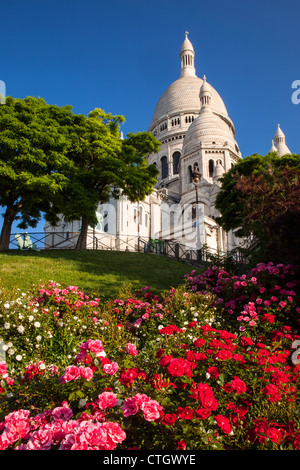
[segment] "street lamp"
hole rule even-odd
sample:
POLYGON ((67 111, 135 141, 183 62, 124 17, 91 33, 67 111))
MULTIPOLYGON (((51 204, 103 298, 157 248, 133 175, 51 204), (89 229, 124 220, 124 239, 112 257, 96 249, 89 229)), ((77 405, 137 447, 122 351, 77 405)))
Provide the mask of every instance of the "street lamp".
POLYGON ((201 259, 200 258, 200 229, 199 224, 198 203, 198 186, 200 183, 202 175, 200 174, 199 169, 198 167, 195 167, 193 172, 192 175, 192 181, 195 187, 196 195, 196 226, 197 234, 196 242, 197 260, 201 259))

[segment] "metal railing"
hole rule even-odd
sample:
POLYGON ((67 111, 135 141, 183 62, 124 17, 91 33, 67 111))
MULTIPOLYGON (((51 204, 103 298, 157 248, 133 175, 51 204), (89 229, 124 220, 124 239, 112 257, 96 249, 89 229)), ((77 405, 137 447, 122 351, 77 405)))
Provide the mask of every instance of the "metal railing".
MULTIPOLYGON (((55 231, 51 232, 41 232, 11 233, 9 249, 30 250, 46 250, 69 249, 75 249, 79 236, 79 232, 62 232, 55 231)), ((86 249, 103 250, 128 251, 141 251, 149 253, 161 253, 161 242, 159 241, 137 236, 115 236, 104 233, 99 233, 95 234, 93 230, 89 230, 87 236, 86 249)))
MULTIPOLYGON (((204 245, 198 250, 180 243, 174 240, 163 239, 155 239, 136 236, 115 236, 104 233, 96 233, 91 229, 87 235, 86 249, 139 252, 162 255, 192 264, 197 265, 204 265, 213 261, 221 263, 230 257, 237 264, 247 264, 251 250, 255 249, 257 242, 252 243, 252 246, 246 248, 236 248, 229 252, 224 252, 220 250, 213 250, 204 245)), ((15 233, 11 234, 10 245, 10 249, 29 250, 57 250, 61 249, 70 250, 75 249, 80 232, 54 232, 45 232, 15 233)))

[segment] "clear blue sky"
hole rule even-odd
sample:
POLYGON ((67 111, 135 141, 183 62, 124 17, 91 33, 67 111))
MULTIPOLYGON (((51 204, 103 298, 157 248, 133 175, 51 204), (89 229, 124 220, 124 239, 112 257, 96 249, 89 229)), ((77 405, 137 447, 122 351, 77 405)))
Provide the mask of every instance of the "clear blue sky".
POLYGON ((87 114, 97 106, 111 113, 125 115, 126 122, 122 129, 124 133, 148 130, 156 103, 167 87, 179 77, 180 69, 179 53, 186 29, 194 47, 196 74, 201 78, 205 73, 208 81, 221 95, 236 129, 236 138, 243 156, 257 153, 265 155, 269 150, 278 122, 285 134, 288 147, 295 153, 300 153, 300 105, 292 104, 292 83, 300 78, 300 53, 299 30, 300 0, 238 0, 154 0, 150 1, 136 0, 59 0, 0 0, 0 39, 1 49, 0 80, 5 82, 7 95, 19 98, 30 96, 43 97, 48 103, 73 106, 74 112, 87 114))

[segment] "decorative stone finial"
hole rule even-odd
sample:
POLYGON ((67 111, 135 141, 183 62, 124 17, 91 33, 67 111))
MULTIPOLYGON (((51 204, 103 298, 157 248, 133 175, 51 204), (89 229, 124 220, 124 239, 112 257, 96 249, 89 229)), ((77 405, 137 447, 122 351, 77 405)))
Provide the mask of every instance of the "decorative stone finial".
POLYGON ((185 38, 186 40, 189 33, 188 31, 185 31, 185 38))

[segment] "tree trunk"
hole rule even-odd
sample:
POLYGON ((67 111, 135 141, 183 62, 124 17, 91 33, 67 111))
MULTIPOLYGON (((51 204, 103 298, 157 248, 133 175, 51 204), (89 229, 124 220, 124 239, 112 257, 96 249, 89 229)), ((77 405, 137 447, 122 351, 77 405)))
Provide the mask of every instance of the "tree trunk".
POLYGON ((9 249, 10 239, 12 224, 14 220, 17 213, 17 209, 15 205, 10 205, 12 206, 7 206, 7 208, 4 217, 3 226, 1 231, 0 240, 0 251, 8 250, 9 249))
POLYGON ((86 215, 83 215, 81 221, 81 229, 77 242, 75 249, 86 249, 87 238, 88 226, 88 219, 86 215))

